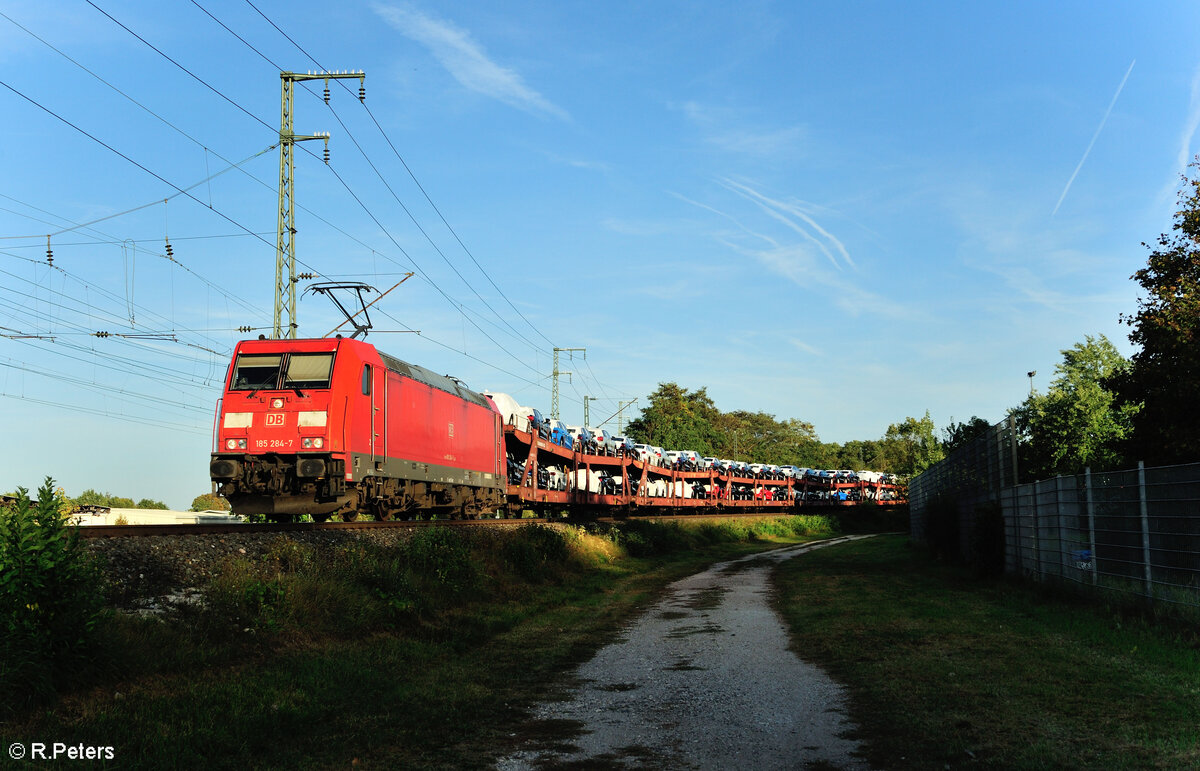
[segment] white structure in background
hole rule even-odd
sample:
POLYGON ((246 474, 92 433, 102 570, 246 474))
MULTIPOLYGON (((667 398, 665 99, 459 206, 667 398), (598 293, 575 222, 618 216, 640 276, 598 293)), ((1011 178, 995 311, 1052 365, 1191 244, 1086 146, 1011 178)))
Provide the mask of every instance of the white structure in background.
POLYGON ((157 509, 117 508, 98 506, 89 506, 72 513, 70 517, 71 523, 82 526, 127 524, 132 525, 212 524, 239 524, 245 522, 244 517, 223 511, 210 510, 198 512, 188 512, 157 509))

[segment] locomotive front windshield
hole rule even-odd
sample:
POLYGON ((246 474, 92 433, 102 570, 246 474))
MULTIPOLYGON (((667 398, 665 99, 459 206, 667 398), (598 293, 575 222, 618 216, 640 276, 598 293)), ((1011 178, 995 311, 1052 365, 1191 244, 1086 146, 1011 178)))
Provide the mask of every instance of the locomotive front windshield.
POLYGON ((230 389, 241 391, 292 389, 320 389, 329 388, 333 361, 333 353, 294 353, 290 354, 242 354, 237 357, 230 389))
POLYGON ((283 385, 285 389, 301 388, 306 389, 318 389, 329 388, 333 357, 333 353, 318 353, 316 354, 291 354, 288 359, 283 385))

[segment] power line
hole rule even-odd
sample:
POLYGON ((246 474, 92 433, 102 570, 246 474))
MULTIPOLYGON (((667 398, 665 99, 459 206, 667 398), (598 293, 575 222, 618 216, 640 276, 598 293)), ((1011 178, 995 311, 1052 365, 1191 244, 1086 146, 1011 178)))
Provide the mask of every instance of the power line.
MULTIPOLYGON (((489 273, 485 270, 465 244, 434 202, 399 152, 384 129, 375 117, 369 106, 363 101, 362 105, 385 141, 391 149, 393 153, 401 163, 407 173, 442 222, 478 269, 485 277, 497 292, 520 317, 523 321, 549 344, 553 347, 554 343, 532 324, 499 287, 492 278, 489 273)), ((320 63, 268 16, 256 6, 250 0, 246 0, 247 4, 282 35, 286 39, 312 62, 319 69, 324 69, 320 63)), ((416 220, 406 207, 401 202, 383 176, 368 159, 368 162, 396 199, 415 224, 417 224, 416 220)), ((429 241, 433 244, 432 240, 418 224, 417 226, 429 241)), ((455 271, 469 288, 470 284, 455 270, 455 271)), ((441 250, 434 245, 434 247, 441 255, 441 250)), ((348 87, 344 84, 339 84, 344 88, 348 90, 348 87)), ((353 140, 357 146, 357 142, 351 134, 352 142, 353 140)), ((191 1, 199 7, 196 0, 191 1)), ((482 298, 476 291, 476 296, 482 298)), ((347 128, 347 134, 350 135, 350 133, 347 128)), ((242 40, 239 35, 237 39, 242 40)), ((364 158, 367 156, 364 151, 364 158)), ((446 259, 443 253, 443 259, 446 259)), ((491 309, 490 305, 487 306, 491 309)))
POLYGON ((95 9, 171 63, 206 88, 255 121, 274 133, 278 133, 273 127, 226 95, 189 70, 167 54, 156 47, 147 40, 98 6, 91 0, 85 0, 95 9))
POLYGON ((200 429, 194 424, 185 424, 154 420, 147 418, 122 413, 114 414, 110 411, 84 407, 63 402, 38 399, 26 396, 0 392, 0 397, 15 399, 52 407, 58 410, 65 410, 119 419, 123 422, 131 422, 156 427, 167 428, 201 435, 205 435, 209 431, 200 429))
MULTIPOLYGON (((539 336, 553 347, 554 344, 549 337, 541 333, 541 330, 535 327, 529 320, 512 302, 502 289, 496 285, 496 281, 492 281, 492 276, 486 271, 468 248, 467 250, 467 245, 463 243, 462 239, 458 238, 458 234, 455 230, 445 218, 438 206, 433 200, 428 192, 425 191, 425 186, 421 185, 421 181, 416 178, 416 174, 413 173, 413 169, 409 168, 408 164, 401 155, 399 150, 396 149, 396 145, 391 143, 391 138, 382 126, 371 111, 371 107, 367 106, 367 102, 362 102, 362 106, 366 110, 367 114, 371 119, 379 130, 379 135, 383 137, 388 146, 395 155, 397 160, 400 161, 401 165, 415 184, 417 189, 421 191, 421 195, 426 197, 425 199, 433 210, 437 212, 438 217, 454 237, 455 239, 470 259, 484 276, 491 285, 504 300, 516 313, 516 315, 521 317, 521 321, 529 325, 529 328, 534 330, 539 336)), ((293 44, 299 52, 303 54, 319 68, 322 68, 317 60, 313 58, 312 54, 308 53, 305 49, 300 46, 300 43, 294 41, 292 37, 282 30, 279 25, 274 22, 271 18, 261 11, 259 9, 251 0, 246 0, 246 4, 259 14, 259 16, 264 18, 266 22, 275 28, 284 37, 286 37, 288 42, 293 44)), ((347 88, 346 84, 341 83, 342 88, 347 88)), ((466 284, 466 278, 462 281, 466 284)), ((407 214, 408 209, 404 210, 407 214)), ((192 0, 192 2, 196 2, 196 0, 192 0)))
MULTIPOLYGON (((0 85, 4 86, 14 93, 45 112, 54 117, 105 148, 176 190, 186 195, 192 200, 204 206, 205 204, 194 196, 175 185, 125 154, 121 152, 75 124, 46 107, 42 105, 7 83, 0 81, 0 85)), ((128 27, 118 21, 109 14, 101 9, 89 0, 89 4, 95 8, 153 50, 184 71, 211 90, 217 91, 201 79, 188 71, 172 58, 166 55, 128 27)), ((340 175, 334 170, 335 175, 347 190, 371 218, 388 236, 399 251, 411 260, 412 259, 391 234, 370 211, 340 175)), ((436 344, 456 352, 480 363, 535 385, 534 381, 530 381, 495 365, 446 344, 423 335, 436 344)), ((467 317, 468 322, 496 346, 523 364, 536 372, 537 370, 515 355, 488 334, 471 318, 467 317)), ((265 244, 270 245, 263 237, 247 228, 210 205, 206 205, 209 209, 242 230, 248 235, 257 239, 265 244)), ((457 306, 445 291, 427 275, 423 275, 424 279, 439 292, 452 305, 457 306)), ((305 267, 319 274, 320 272, 303 262, 305 267)), ((238 106, 241 111, 253 117, 250 112, 238 106)), ((384 257, 394 262, 396 261, 384 253, 384 257)), ((260 124, 266 126, 265 122, 255 117, 260 124)), ((223 98, 237 106, 233 101, 222 95, 223 98)), ((361 244, 363 242, 353 239, 361 244)), ((101 79, 107 85, 111 85, 101 79)), ((85 351, 88 349, 79 349, 85 351)))
MULTIPOLYGON (((341 118, 332 104, 326 102, 327 107, 346 135, 359 151, 365 161, 424 238, 463 283, 489 311, 507 327, 519 341, 532 345, 502 316, 494 308, 471 284, 446 255, 419 222, 372 160, 357 138, 341 118)), ((436 289, 453 305, 458 305, 462 314, 462 305, 454 302, 403 247, 393 238, 385 226, 380 222, 336 171, 331 168, 335 176, 375 223, 390 237, 394 244, 428 283, 436 289)), ((193 4, 210 18, 275 69, 283 68, 268 57, 206 9, 196 0, 192 0, 193 4)), ((276 24, 252 3, 247 3, 293 45, 312 61, 321 72, 327 70, 301 47, 276 24)), ((475 322, 468 319, 476 329, 487 337, 496 346, 527 366, 528 364, 513 354, 479 327, 475 322)), ((340 84, 344 89, 346 84, 340 84)))
MULTIPOLYGON (((413 265, 422 275, 452 306, 456 305, 445 291, 425 273, 411 256, 403 249, 390 232, 374 214, 335 169, 331 166, 326 165, 346 190, 372 220, 388 237, 399 251, 413 263, 413 265)), ((90 0, 87 1, 91 5, 119 26, 120 26, 135 37, 144 44, 151 49, 212 91, 235 106, 240 110, 253 118, 265 127, 270 128, 265 122, 255 116, 247 110, 228 97, 221 93, 201 78, 188 70, 176 61, 125 25, 97 6, 90 0)), ((37 106, 62 120, 86 135, 103 145, 109 149, 134 163, 147 172, 152 174, 167 184, 171 184, 161 177, 120 153, 94 137, 75 126, 46 108, 39 105, 15 89, 0 80, 0 85, 4 85, 16 93, 37 106)), ((470 318, 466 319, 482 334, 497 347, 522 364, 533 369, 533 367, 514 354, 489 335, 470 318)), ((316 269, 298 260, 312 271, 319 273, 316 269)), ((217 209, 212 210, 228 220, 229 218, 222 214, 217 209)), ((243 227, 244 230, 250 231, 239 224, 235 222, 239 227, 243 227)), ((196 199, 188 193, 188 197, 196 199)), ((180 189, 173 185, 177 190, 180 189)))

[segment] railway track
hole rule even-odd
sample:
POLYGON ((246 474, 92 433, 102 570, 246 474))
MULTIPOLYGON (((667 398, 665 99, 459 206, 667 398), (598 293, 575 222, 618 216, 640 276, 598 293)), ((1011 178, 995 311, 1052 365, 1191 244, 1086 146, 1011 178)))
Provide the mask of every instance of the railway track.
POLYGON ((693 520, 739 518, 770 518, 788 515, 782 512, 772 513, 706 513, 673 515, 657 514, 630 516, 621 518, 603 517, 580 520, 565 518, 540 518, 457 520, 453 519, 435 520, 390 520, 380 521, 272 523, 139 525, 90 525, 77 528, 80 538, 145 537, 199 535, 237 535, 251 533, 278 533, 320 531, 385 529, 409 529, 438 526, 455 527, 486 526, 513 526, 538 523, 614 522, 624 520, 693 520))

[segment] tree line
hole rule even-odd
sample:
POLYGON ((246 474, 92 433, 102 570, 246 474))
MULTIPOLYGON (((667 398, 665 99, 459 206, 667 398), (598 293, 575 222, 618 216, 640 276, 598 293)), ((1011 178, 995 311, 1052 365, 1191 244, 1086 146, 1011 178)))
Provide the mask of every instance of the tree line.
POLYGON ((625 433, 635 441, 671 449, 695 450, 702 455, 736 460, 814 468, 886 471, 900 475, 917 473, 942 458, 942 448, 928 412, 921 418, 908 417, 899 423, 891 425, 881 439, 849 441, 844 444, 822 442, 811 423, 793 418, 781 419, 764 412, 735 411, 725 412, 718 409, 704 387, 691 391, 673 382, 663 383, 649 396, 640 416, 628 425, 625 433))
MULTIPOLYGON (((1026 400, 1009 411, 1018 436, 1018 466, 1028 480, 1134 466, 1139 460, 1153 466, 1200 461, 1200 156, 1190 167, 1197 175, 1184 176, 1171 232, 1158 236, 1145 266, 1130 277, 1144 290, 1134 314, 1120 316, 1137 351, 1127 360, 1105 335, 1089 336, 1064 351, 1046 393, 1032 392, 1026 400)), ((718 410, 704 388, 692 391, 673 383, 660 383, 638 419, 629 424, 628 435, 636 441, 673 449, 693 449, 707 456, 818 468, 868 469, 914 476, 989 430, 991 423, 977 416, 936 429, 928 413, 892 424, 882 438, 838 443, 820 442, 812 423, 758 412, 718 410)))
MULTIPOLYGON (((131 498, 114 495, 107 492, 102 493, 90 488, 73 497, 61 496, 71 510, 83 506, 95 506, 113 508, 168 510, 169 506, 163 502, 146 498, 135 501, 131 498)), ((207 493, 196 497, 192 503, 190 511, 214 510, 227 511, 231 508, 227 500, 217 495, 207 493)))

